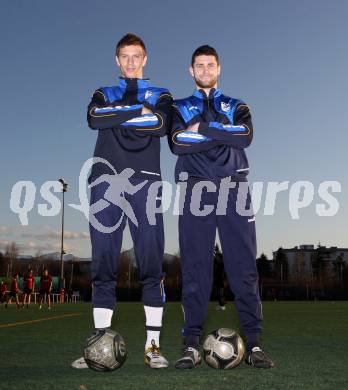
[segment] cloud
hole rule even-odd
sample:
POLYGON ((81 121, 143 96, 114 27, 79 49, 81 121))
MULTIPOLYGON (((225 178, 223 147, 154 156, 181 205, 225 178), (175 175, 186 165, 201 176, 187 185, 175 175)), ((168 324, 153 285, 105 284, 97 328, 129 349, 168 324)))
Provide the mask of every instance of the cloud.
POLYGON ((10 228, 6 226, 0 226, 0 234, 7 235, 12 233, 12 228, 10 228))
POLYGON ((71 232, 67 231, 65 232, 64 233, 64 238, 69 239, 89 239, 90 237, 89 233, 87 232, 71 232))
POLYGON ((0 240, 0 249, 5 250, 7 246, 11 243, 11 241, 5 240, 0 240))
MULTIPOLYGON (((15 229, 11 227, 4 226, 0 226, 0 251, 4 253, 7 247, 14 241, 20 254, 34 254, 38 252, 46 253, 49 252, 60 252, 61 248, 61 231, 53 229, 48 225, 35 228, 30 228, 30 230, 21 228, 15 229)), ((76 245, 72 245, 71 242, 73 241, 89 239, 89 232, 64 231, 64 250, 71 253, 77 249, 76 245)))
MULTIPOLYGON (((23 233, 22 232, 21 237, 25 238, 44 239, 60 239, 61 237, 61 231, 55 230, 50 230, 46 233, 23 233)), ((89 233, 85 232, 77 232, 65 231, 64 234, 64 239, 70 240, 77 239, 89 239, 89 233)))
MULTIPOLYGON (((59 253, 61 249, 61 245, 60 242, 52 243, 39 243, 32 241, 30 241, 26 243, 19 244, 19 247, 21 251, 43 251, 41 252, 50 251, 59 251, 59 253)), ((70 252, 74 250, 74 246, 69 244, 64 244, 64 248, 65 252, 70 252)))
MULTIPOLYGON (((22 254, 29 251, 32 252, 52 252, 52 251, 56 252, 60 252, 61 248, 61 246, 60 242, 52 243, 40 243, 33 241, 27 241, 29 242, 16 243, 17 246, 20 253, 22 254)), ((13 241, 4 240, 0 240, 0 249, 2 250, 6 250, 7 245, 8 245, 13 241)), ((64 248, 65 252, 72 252, 76 249, 73 245, 64 243, 64 248)))

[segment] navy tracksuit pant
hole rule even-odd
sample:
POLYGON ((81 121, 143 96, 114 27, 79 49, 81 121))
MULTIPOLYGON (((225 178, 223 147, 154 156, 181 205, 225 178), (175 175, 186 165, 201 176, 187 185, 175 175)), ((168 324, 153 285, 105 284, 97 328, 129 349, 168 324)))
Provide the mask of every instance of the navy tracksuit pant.
MULTIPOLYGON (((147 184, 135 193, 131 195, 125 192, 123 196, 129 202, 139 225, 137 227, 125 214, 121 220, 122 212, 121 208, 109 202, 109 206, 94 215, 104 227, 114 226, 120 221, 120 225, 113 233, 105 233, 101 232, 90 224, 90 232, 92 247, 92 265, 91 269, 92 287, 92 303, 94 308, 102 308, 113 309, 116 302, 116 292, 115 294, 118 260, 122 244, 123 232, 127 218, 134 246, 135 255, 139 272, 139 279, 143 287, 142 294, 142 300, 145 306, 159 307, 163 306, 163 289, 161 285, 164 244, 163 219, 161 213, 156 214, 156 225, 150 225, 146 214, 146 204, 149 186, 155 181, 148 180, 147 184)), ((108 187, 107 183, 103 182, 91 188, 91 205, 101 199, 105 199, 105 194, 108 187)), ((129 179, 133 186, 145 181, 143 179, 129 179)), ((158 198, 159 192, 156 196, 155 202, 161 202, 158 198)))
MULTIPOLYGON (((231 288, 235 296, 235 302, 241 325, 249 343, 257 344, 261 326, 261 305, 258 288, 258 277, 256 265, 256 241, 255 224, 253 216, 241 216, 236 211, 236 203, 239 184, 229 191, 226 215, 217 215, 216 208, 218 201, 219 180, 213 182, 217 187, 216 192, 202 191, 201 208, 205 205, 214 205, 214 211, 206 216, 196 216, 191 213, 190 206, 192 189, 199 179, 189 178, 187 184, 187 188, 183 212, 179 217, 179 234, 182 275, 182 301, 184 312, 184 324, 183 333, 187 344, 196 344, 197 337, 203 334, 203 325, 206 315, 212 287, 213 277, 213 254, 217 228, 221 242, 225 271, 231 288)), ((248 190, 246 198, 246 210, 251 205, 250 194, 248 190)))

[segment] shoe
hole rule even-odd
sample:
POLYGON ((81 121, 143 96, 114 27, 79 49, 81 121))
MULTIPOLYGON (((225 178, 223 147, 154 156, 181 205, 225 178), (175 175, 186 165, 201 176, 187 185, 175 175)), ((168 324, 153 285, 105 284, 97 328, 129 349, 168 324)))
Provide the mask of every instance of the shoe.
POLYGON ((150 368, 167 368, 169 365, 168 361, 167 361, 161 353, 159 347, 156 345, 154 340, 151 341, 152 346, 146 349, 145 351, 144 360, 145 364, 149 365, 150 368))
POLYGON ((40 303, 39 307, 40 311, 42 309, 42 305, 40 303))
POLYGON ((224 311, 226 308, 224 304, 224 306, 218 305, 215 307, 215 310, 220 311, 224 311))
POLYGON ((88 368, 88 366, 84 358, 85 357, 80 357, 82 358, 77 359, 71 363, 71 367, 75 369, 84 369, 88 368))
POLYGON ((48 306, 48 310, 51 310, 51 306, 48 306))
POLYGON ((183 351, 182 357, 176 361, 175 366, 175 368, 180 369, 190 369, 200 364, 202 359, 198 350, 192 347, 186 347, 183 351))
POLYGON ((256 346, 257 347, 252 348, 251 352, 247 355, 246 360, 245 360, 247 364, 252 366, 256 368, 263 368, 267 369, 275 367, 273 362, 263 351, 260 347, 256 346))

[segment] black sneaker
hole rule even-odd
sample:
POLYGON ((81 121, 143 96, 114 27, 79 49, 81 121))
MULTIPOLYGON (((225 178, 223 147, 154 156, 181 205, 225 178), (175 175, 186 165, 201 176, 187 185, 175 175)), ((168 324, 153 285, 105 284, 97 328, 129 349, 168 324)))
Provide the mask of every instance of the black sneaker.
POLYGON ((192 347, 186 347, 183 351, 182 357, 176 361, 175 366, 175 368, 180 369, 190 369, 200 364, 202 359, 198 350, 192 347))
POLYGON ((260 347, 256 346, 252 348, 251 352, 247 354, 246 361, 245 359, 246 363, 256 368, 262 368, 266 369, 273 368, 274 364, 272 360, 266 355, 260 347))

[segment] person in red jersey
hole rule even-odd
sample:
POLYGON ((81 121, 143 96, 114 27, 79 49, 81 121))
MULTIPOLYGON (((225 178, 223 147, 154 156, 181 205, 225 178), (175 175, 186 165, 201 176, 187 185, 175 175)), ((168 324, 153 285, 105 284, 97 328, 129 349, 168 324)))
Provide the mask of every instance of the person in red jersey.
POLYGON ((34 291, 35 282, 35 278, 33 274, 33 271, 30 269, 24 278, 24 295, 22 307, 23 309, 26 303, 26 306, 28 310, 31 300, 31 295, 34 291))
POLYGON ((1 280, 0 285, 0 303, 2 303, 6 302, 7 285, 3 280, 1 280))
POLYGON ((5 305, 6 308, 9 306, 7 305, 12 303, 12 298, 15 298, 16 302, 16 305, 18 309, 20 308, 18 296, 19 292, 18 278, 18 274, 14 274, 11 281, 11 287, 9 297, 5 305))
POLYGON ((40 296, 39 309, 43 308, 42 307, 42 304, 46 296, 46 300, 48 307, 48 309, 51 309, 50 295, 52 286, 52 278, 49 274, 48 270, 46 269, 45 268, 43 275, 41 276, 40 283, 40 292, 39 290, 40 296))

